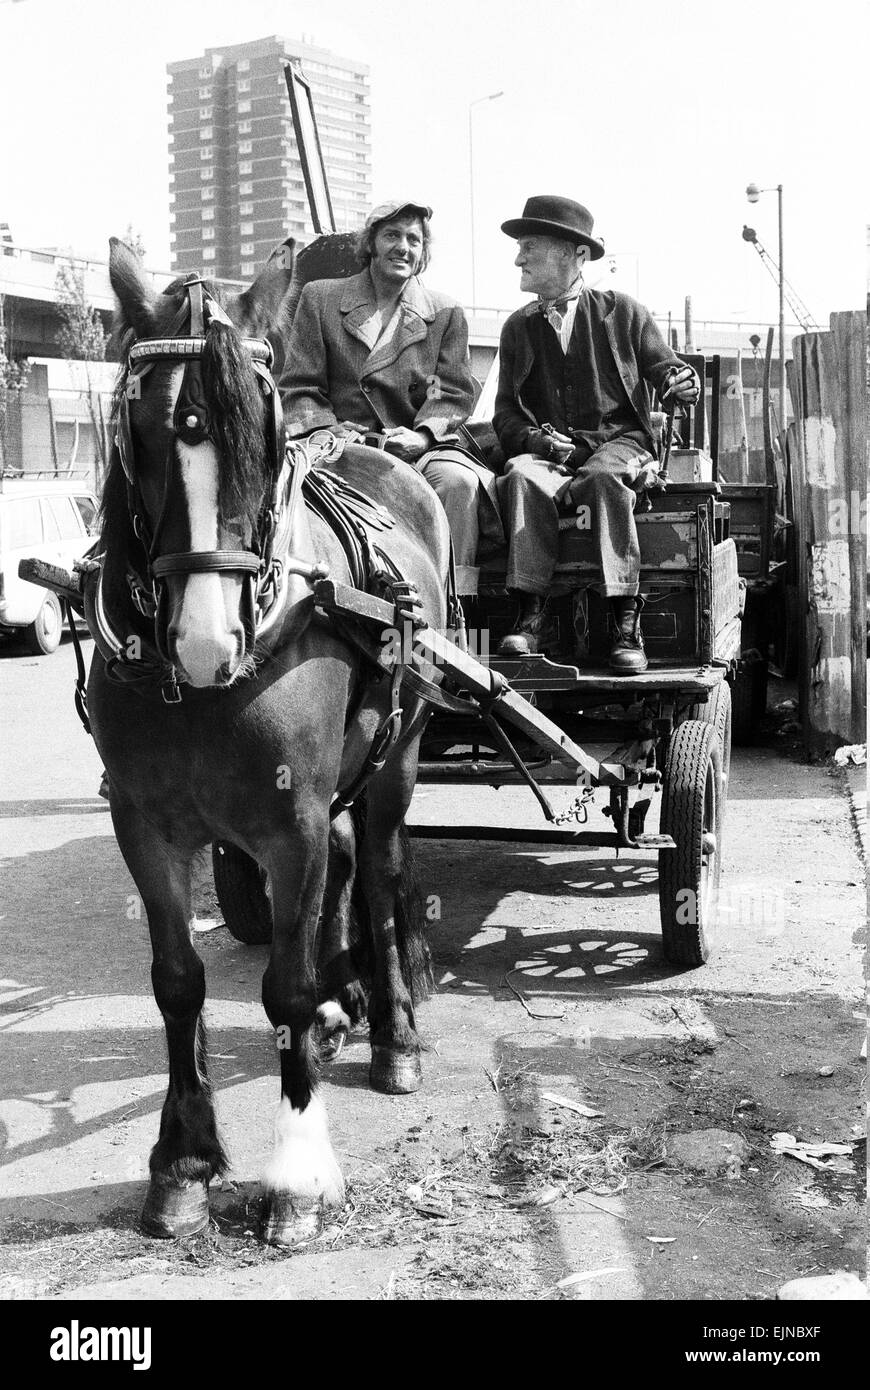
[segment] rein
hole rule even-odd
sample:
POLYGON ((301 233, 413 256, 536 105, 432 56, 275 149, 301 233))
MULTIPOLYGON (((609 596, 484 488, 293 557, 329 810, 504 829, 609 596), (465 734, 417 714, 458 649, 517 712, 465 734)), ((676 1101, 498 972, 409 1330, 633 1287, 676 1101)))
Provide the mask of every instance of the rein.
MULTIPOLYGON (((309 459, 294 448, 291 462, 287 456, 283 414, 279 394, 271 372, 274 351, 265 339, 241 338, 263 395, 272 402, 267 424, 268 484, 250 549, 210 550, 159 554, 158 545, 169 497, 175 447, 167 450, 162 497, 156 522, 150 526, 140 485, 130 424, 130 402, 141 398, 143 381, 158 362, 184 362, 185 369, 173 417, 174 436, 192 448, 210 439, 210 421, 202 381, 201 364, 211 323, 233 324, 198 276, 189 276, 184 283, 185 298, 167 337, 139 339, 130 346, 117 417, 115 443, 126 480, 128 515, 146 560, 142 573, 128 560, 127 579, 134 605, 143 617, 154 621, 157 652, 172 672, 164 687, 164 698, 173 703, 181 698, 164 638, 165 579, 170 575, 233 572, 244 576, 243 618, 251 648, 278 612, 284 573, 298 573, 314 579, 323 576, 322 568, 283 554, 289 538, 296 506, 300 505, 302 476, 309 459)), ((144 664, 129 656, 105 622, 101 624, 119 663, 135 668, 122 673, 122 679, 134 677, 144 664)), ((106 613, 100 601, 96 613, 106 613)))

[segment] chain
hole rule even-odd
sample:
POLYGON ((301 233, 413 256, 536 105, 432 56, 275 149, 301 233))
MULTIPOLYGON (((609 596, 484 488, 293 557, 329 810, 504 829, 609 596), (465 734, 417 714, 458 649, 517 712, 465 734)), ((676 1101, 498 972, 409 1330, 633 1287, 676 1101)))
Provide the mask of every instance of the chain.
POLYGON ((581 824, 585 824, 588 820, 587 803, 594 797, 595 788, 591 786, 584 788, 579 796, 574 799, 569 808, 557 815, 553 823, 559 825, 575 820, 581 824))

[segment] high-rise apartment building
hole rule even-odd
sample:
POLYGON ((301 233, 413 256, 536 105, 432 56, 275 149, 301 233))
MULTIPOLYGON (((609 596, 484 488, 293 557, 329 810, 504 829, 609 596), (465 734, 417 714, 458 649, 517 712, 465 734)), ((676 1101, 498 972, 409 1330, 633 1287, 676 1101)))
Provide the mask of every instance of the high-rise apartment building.
POLYGON ((299 62, 311 86, 337 228, 351 231, 362 224, 371 199, 371 147, 368 67, 308 43, 269 37, 250 43, 206 50, 203 56, 169 64, 169 141, 172 267, 178 271, 201 267, 219 278, 250 279, 274 247, 290 234, 300 239, 313 235, 302 169, 294 138, 283 65, 288 60, 299 62))

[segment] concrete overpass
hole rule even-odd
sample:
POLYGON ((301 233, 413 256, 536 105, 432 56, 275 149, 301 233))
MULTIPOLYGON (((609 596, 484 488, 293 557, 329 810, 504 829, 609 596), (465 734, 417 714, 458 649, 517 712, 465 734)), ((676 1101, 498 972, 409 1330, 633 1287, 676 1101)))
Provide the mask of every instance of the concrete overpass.
MULTIPOLYGON (((57 308, 56 276, 62 264, 71 264, 83 273, 86 297, 100 317, 108 333, 115 307, 106 262, 84 259, 60 251, 25 247, 6 242, 0 244, 0 296, 4 297, 4 314, 11 356, 60 357, 56 339, 61 323, 57 308)), ((733 356, 739 350, 750 355, 750 335, 756 332, 764 343, 768 324, 722 320, 696 320, 694 330, 696 350, 733 356)), ((483 307, 467 308, 473 374, 483 380, 497 348, 500 331, 511 310, 483 307)), ((173 277, 173 271, 145 271, 157 289, 162 290, 173 277)), ((799 328, 795 325, 786 329, 787 346, 799 328)), ((231 290, 244 288, 241 282, 222 282, 231 290)), ((668 319, 657 318, 663 333, 667 333, 668 319)), ((682 331, 682 320, 674 320, 675 326, 682 331)))

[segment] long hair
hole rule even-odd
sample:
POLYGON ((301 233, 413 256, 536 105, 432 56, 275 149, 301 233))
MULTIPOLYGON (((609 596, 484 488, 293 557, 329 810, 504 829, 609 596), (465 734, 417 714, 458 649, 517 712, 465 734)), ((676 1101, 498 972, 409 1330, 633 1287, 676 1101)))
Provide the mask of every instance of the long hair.
MULTIPOLYGON (((355 249, 358 260, 364 268, 368 267, 373 257, 375 236, 386 223, 395 220, 394 217, 387 217, 361 229, 357 236, 355 249)), ((415 273, 422 274, 430 263, 432 239, 430 220, 415 214, 415 220, 420 221, 422 232, 422 250, 420 263, 415 273)), ((400 216, 402 209, 395 217, 400 216)))

